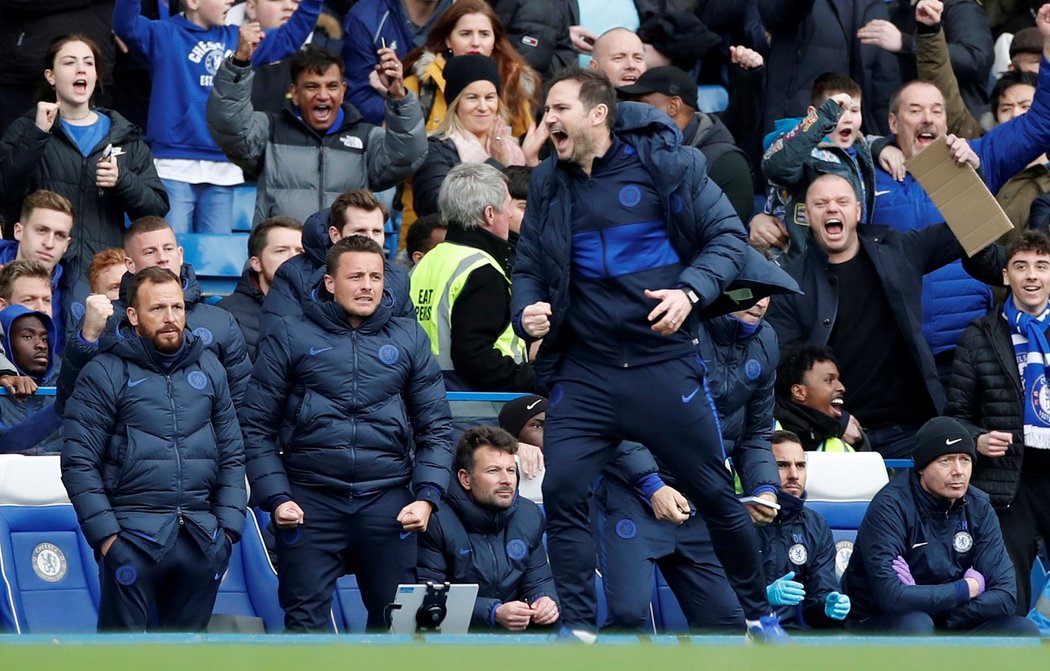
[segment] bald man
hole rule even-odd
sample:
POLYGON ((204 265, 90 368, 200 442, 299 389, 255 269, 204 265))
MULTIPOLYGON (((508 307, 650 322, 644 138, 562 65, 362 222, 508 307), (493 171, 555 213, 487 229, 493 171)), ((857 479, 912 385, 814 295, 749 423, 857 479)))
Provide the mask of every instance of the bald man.
POLYGON ((605 74, 615 87, 634 84, 647 69, 644 46, 640 38, 633 32, 625 28, 613 28, 602 34, 595 42, 589 67, 605 74))

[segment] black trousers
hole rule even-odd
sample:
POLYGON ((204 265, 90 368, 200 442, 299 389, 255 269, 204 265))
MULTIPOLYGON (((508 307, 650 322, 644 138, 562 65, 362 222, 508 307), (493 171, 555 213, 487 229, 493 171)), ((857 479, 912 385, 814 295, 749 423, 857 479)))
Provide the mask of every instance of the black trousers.
POLYGON ((158 563, 124 538, 119 536, 99 563, 101 591, 98 626, 99 632, 110 631, 142 632, 147 630, 174 631, 202 631, 208 626, 222 577, 227 568, 232 548, 224 534, 215 542, 224 544, 213 559, 208 559, 188 532, 181 530, 174 546, 158 563), (151 613, 155 614, 156 620, 151 623, 151 613))
POLYGON ((349 498, 313 488, 293 486, 293 498, 304 512, 304 523, 300 527, 275 529, 280 606, 284 609, 286 630, 290 632, 329 633, 333 631, 330 616, 336 580, 344 574, 355 574, 368 615, 367 626, 370 631, 379 631, 389 627, 385 617, 386 606, 394 601, 397 585, 414 583, 417 554, 417 534, 404 532, 396 518, 402 508, 414 499, 407 488, 400 487, 358 498, 349 498))
POLYGON ((1050 475, 1028 474, 1022 472, 1017 493, 1009 508, 997 511, 1007 551, 1014 566, 1017 585, 1017 603, 1016 614, 1025 616, 1032 607, 1030 575, 1032 565, 1037 555, 1039 537, 1048 543, 1050 538, 1050 475))

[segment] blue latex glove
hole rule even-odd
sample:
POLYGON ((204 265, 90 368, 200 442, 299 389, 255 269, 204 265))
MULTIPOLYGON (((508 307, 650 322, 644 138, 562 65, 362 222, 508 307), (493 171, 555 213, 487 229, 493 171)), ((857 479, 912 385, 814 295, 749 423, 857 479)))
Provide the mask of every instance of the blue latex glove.
POLYGON ((905 559, 901 556, 897 556, 893 561, 891 565, 899 580, 903 585, 910 586, 915 586, 916 583, 910 571, 910 568, 905 559))
POLYGON ((850 598, 846 595, 833 591, 828 594, 825 601, 825 613, 829 618, 840 621, 845 619, 850 611, 851 605, 850 598))
POLYGON ((805 591, 804 586, 800 583, 792 580, 796 574, 792 570, 766 587, 767 597, 771 605, 776 606, 792 606, 802 602, 805 597, 805 591))

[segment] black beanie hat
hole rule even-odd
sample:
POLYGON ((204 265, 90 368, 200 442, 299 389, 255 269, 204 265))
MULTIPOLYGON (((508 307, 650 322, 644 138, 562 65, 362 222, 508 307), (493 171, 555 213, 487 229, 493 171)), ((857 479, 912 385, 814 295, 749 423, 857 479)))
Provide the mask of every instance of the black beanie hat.
POLYGON ((454 56, 449 59, 444 67, 443 74, 445 81, 444 97, 448 106, 455 100, 465 88, 475 81, 486 80, 494 83, 498 95, 502 95, 502 85, 497 67, 494 61, 487 56, 475 54, 454 56))
POLYGON ((966 429, 955 419, 948 417, 937 417, 930 420, 919 429, 915 436, 913 455, 914 466, 917 471, 921 470, 934 460, 946 454, 965 453, 975 460, 976 454, 974 439, 966 429))
POLYGON ((498 420, 501 428, 508 432, 517 439, 519 434, 528 421, 537 415, 546 411, 547 401, 544 397, 537 395, 527 395, 515 399, 507 403, 500 411, 498 420))

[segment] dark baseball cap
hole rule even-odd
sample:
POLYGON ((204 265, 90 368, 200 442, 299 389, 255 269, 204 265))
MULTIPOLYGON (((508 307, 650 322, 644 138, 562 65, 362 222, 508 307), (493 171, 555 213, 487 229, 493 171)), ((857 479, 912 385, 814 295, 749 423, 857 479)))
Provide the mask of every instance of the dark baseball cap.
POLYGON ((686 72, 676 67, 670 66, 661 66, 646 70, 634 84, 617 88, 621 97, 635 99, 644 95, 655 92, 670 96, 680 97, 685 104, 693 109, 698 109, 698 102, 697 85, 694 79, 686 72))

